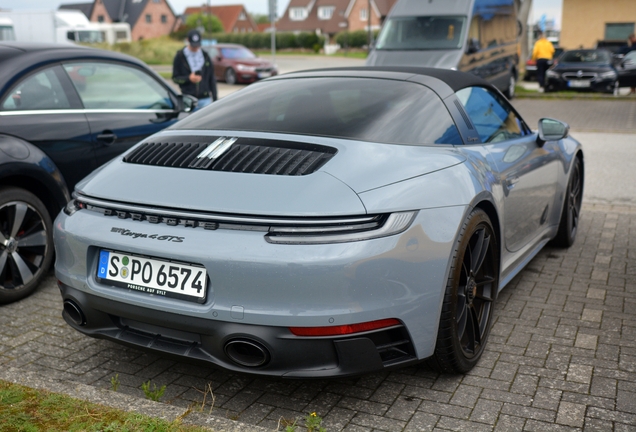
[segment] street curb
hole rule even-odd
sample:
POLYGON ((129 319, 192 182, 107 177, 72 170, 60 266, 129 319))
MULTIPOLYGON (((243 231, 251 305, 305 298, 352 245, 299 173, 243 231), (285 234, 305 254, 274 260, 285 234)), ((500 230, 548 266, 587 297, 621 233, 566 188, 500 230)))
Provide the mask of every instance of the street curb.
POLYGON ((39 390, 44 390, 127 412, 133 412, 154 418, 158 418, 171 422, 181 418, 182 424, 203 427, 218 432, 243 432, 247 431, 262 432, 272 432, 268 429, 198 412, 191 412, 187 409, 173 406, 163 403, 140 398, 104 389, 99 389, 86 384, 72 381, 53 379, 32 371, 23 371, 13 367, 0 370, 0 379, 12 383, 39 390))

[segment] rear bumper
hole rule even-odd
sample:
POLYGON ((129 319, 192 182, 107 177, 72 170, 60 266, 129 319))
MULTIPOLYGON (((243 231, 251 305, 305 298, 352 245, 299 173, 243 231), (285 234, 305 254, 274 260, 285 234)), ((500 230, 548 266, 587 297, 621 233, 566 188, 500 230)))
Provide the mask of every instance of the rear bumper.
POLYGON ((217 365, 233 371, 294 378, 312 378, 356 375, 394 367, 400 367, 417 362, 412 343, 404 326, 400 325, 374 331, 335 337, 298 337, 285 327, 250 325, 197 318, 131 306, 83 292, 59 282, 59 287, 65 302, 71 302, 82 312, 84 320, 79 325, 64 308, 63 316, 66 322, 75 329, 92 337, 110 340, 132 347, 217 365), (247 348, 247 352, 240 349, 247 348))

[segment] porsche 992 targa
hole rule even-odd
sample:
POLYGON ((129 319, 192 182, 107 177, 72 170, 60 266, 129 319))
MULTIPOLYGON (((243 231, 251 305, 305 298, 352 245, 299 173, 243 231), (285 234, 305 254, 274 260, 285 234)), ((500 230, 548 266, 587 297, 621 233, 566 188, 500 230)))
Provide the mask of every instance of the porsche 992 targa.
POLYGON ((476 76, 448 70, 409 68, 346 68, 293 73, 261 81, 223 99, 143 141, 78 183, 72 200, 55 222, 56 272, 63 299, 65 322, 84 334, 137 347, 212 363, 230 370, 271 376, 302 377, 348 376, 425 361, 442 371, 461 373, 471 370, 483 353, 491 327, 497 295, 548 242, 567 248, 576 238, 582 200, 584 165, 581 144, 569 137, 566 123, 542 118, 535 133, 496 88, 476 76))

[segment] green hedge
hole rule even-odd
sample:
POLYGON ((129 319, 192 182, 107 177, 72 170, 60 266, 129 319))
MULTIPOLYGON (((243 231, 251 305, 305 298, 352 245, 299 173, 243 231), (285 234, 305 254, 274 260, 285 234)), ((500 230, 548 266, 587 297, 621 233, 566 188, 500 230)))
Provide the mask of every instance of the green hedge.
MULTIPOLYGON (((271 47, 271 33, 216 33, 214 34, 204 34, 202 38, 215 40, 219 43, 233 43, 240 44, 252 49, 267 49, 271 47)), ((276 49, 299 48, 304 48, 313 50, 324 45, 325 38, 312 32, 306 32, 297 34, 284 32, 276 32, 276 49)), ((178 40, 186 38, 180 32, 176 32, 171 36, 178 40)))
MULTIPOLYGON (((359 48, 366 47, 368 43, 368 32, 365 30, 358 30, 356 31, 345 31, 337 33, 335 37, 335 41, 342 47, 347 46, 351 48, 359 48)), ((378 31, 374 31, 374 40, 377 40, 378 31)))

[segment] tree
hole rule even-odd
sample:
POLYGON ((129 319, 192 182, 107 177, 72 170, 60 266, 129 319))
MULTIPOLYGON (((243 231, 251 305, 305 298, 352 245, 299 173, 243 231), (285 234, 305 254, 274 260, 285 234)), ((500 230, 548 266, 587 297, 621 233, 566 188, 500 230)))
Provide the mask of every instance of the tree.
POLYGON ((520 64, 525 64, 525 62, 528 57, 528 31, 527 24, 530 12, 532 5, 532 0, 514 0, 517 8, 517 13, 518 19, 521 24, 521 37, 520 35, 521 53, 520 64))
POLYGON ((203 27, 206 33, 220 33, 224 31, 222 23, 217 16, 211 14, 195 13, 196 14, 189 15, 186 20, 185 25, 189 30, 201 27, 203 27))
POLYGON ((266 14, 258 14, 252 13, 251 16, 255 23, 258 24, 266 24, 270 23, 270 19, 268 15, 266 14))

